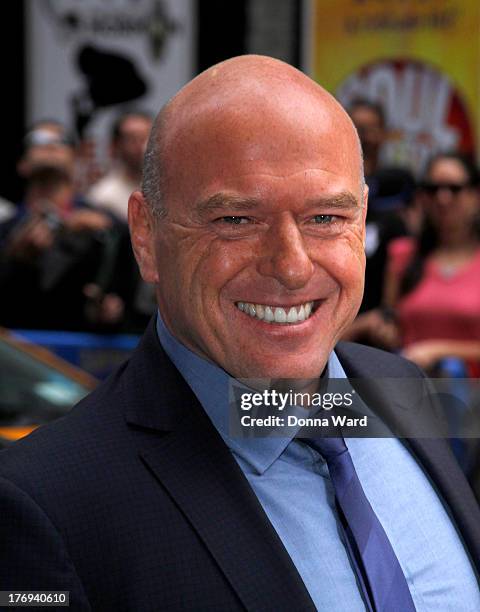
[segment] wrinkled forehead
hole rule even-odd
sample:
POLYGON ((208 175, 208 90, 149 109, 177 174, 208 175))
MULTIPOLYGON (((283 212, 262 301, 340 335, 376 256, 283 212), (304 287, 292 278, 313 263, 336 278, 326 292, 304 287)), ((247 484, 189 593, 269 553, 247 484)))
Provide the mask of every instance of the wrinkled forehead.
POLYGON ((162 149, 167 181, 180 180, 184 181, 193 180, 201 167, 202 172, 220 172, 222 168, 231 168, 235 162, 247 172, 250 165, 254 170, 260 164, 267 168, 271 165, 272 171, 287 164, 292 172, 310 168, 341 169, 356 185, 361 183, 361 155, 357 135, 350 119, 338 105, 328 97, 300 88, 294 84, 274 83, 271 88, 252 85, 239 91, 233 89, 218 95, 212 92, 197 99, 195 105, 188 106, 183 103, 172 109, 162 149))

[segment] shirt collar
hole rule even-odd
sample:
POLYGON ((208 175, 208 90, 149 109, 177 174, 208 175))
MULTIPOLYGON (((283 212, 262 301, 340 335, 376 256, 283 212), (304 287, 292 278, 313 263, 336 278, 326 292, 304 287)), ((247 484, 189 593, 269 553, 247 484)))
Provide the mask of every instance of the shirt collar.
MULTIPOLYGON (((270 437, 234 438, 229 435, 229 386, 235 380, 224 370, 217 365, 197 355, 175 338, 169 331, 158 312, 156 327, 159 340, 163 348, 197 397, 206 413, 230 450, 250 465, 259 474, 263 474, 283 452, 294 437, 294 432, 288 437, 270 437)), ((346 378, 346 375, 334 351, 332 351, 328 359, 327 374, 328 378, 346 378)), ((295 407, 297 411, 303 411, 302 407, 295 407)))

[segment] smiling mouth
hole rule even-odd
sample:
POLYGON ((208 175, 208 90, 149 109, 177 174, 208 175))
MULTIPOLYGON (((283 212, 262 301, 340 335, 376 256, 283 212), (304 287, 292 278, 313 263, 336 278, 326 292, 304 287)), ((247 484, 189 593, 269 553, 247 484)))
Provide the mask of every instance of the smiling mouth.
POLYGON ((303 303, 289 307, 282 307, 244 302, 236 302, 235 304, 238 309, 251 317, 268 323, 288 325, 304 322, 312 316, 320 304, 320 300, 316 300, 303 303))

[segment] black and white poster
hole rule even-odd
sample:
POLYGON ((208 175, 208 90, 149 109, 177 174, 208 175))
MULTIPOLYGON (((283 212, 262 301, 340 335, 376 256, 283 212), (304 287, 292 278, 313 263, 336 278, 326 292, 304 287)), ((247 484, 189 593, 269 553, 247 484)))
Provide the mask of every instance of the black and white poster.
POLYGON ((50 117, 62 122, 81 139, 103 140, 113 119, 120 111, 132 108, 155 112, 193 76, 193 0, 31 0, 26 4, 27 56, 27 123, 50 117))

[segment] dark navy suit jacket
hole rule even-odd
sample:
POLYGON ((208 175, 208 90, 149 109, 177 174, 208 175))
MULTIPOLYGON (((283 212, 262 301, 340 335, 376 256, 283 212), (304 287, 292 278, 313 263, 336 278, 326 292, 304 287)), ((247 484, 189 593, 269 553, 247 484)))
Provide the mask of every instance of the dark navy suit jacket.
MULTIPOLYGON (((315 609, 302 580, 242 472, 186 383, 162 350, 152 323, 131 359, 64 419, 42 428, 0 454, 0 590, 70 590, 71 610, 152 612, 157 611, 306 611, 315 609)), ((409 444, 447 504, 476 569, 480 572, 480 513, 472 493, 444 440, 410 440, 409 444)), ((361 346, 340 343, 335 350, 349 377, 419 377, 419 370, 412 364, 394 356, 361 346)), ((392 400, 379 389, 366 398, 370 405, 388 406, 392 400)))

